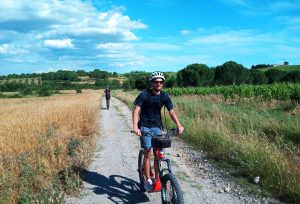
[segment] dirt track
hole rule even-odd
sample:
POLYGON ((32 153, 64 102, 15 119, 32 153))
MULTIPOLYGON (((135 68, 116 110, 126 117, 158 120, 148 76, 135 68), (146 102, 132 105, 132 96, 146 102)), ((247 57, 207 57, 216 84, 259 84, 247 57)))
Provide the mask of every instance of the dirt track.
MULTIPOLYGON (((65 203, 85 203, 89 204, 96 203, 160 203, 160 193, 141 193, 137 171, 137 159, 140 146, 138 137, 130 133, 131 127, 131 112, 124 103, 115 98, 112 98, 110 111, 105 109, 105 100, 102 101, 102 105, 100 125, 101 134, 97 141, 95 154, 91 164, 85 173, 84 180, 84 186, 81 195, 75 198, 67 198, 65 203)), ((177 139, 173 144, 173 148, 167 149, 166 154, 172 161, 172 167, 184 192, 185 203, 255 203, 259 203, 263 200, 246 195, 243 190, 230 182, 228 177, 218 171, 198 152, 192 150, 186 145, 177 139)))

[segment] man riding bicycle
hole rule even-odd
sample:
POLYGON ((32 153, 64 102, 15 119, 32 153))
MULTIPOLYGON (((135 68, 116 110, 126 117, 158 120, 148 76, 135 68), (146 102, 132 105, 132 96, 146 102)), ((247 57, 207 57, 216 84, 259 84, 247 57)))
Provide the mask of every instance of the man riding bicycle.
POLYGON ((109 101, 111 97, 111 91, 109 87, 107 87, 104 92, 105 94, 106 101, 107 109, 109 109, 109 101))
MULTIPOLYGON (((173 108, 173 104, 169 95, 162 91, 163 86, 165 79, 163 73, 159 72, 154 72, 150 75, 149 80, 151 84, 151 89, 146 90, 140 93, 137 97, 134 102, 134 107, 132 115, 133 125, 133 130, 136 135, 140 136, 141 147, 145 149, 144 164, 144 170, 146 178, 146 181, 144 185, 145 188, 149 193, 152 189, 153 182, 150 176, 150 159, 152 144, 152 138, 156 136, 160 136, 162 132, 161 108, 164 106, 168 109, 170 116, 177 127, 179 131, 179 134, 183 134, 184 128, 179 121, 177 116, 173 108)), ((154 182, 159 180, 157 161, 154 162, 155 174, 155 180, 154 182)))

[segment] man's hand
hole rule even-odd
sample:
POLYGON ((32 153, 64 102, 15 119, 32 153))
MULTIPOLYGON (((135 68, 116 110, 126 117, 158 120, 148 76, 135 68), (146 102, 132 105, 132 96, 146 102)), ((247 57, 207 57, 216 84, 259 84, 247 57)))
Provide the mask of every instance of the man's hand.
POLYGON ((143 135, 141 134, 141 130, 137 127, 133 129, 134 134, 138 135, 139 136, 143 135))
POLYGON ((172 119, 177 126, 178 130, 179 135, 180 134, 183 134, 184 128, 179 121, 177 116, 174 110, 173 109, 169 111, 169 113, 172 119))
POLYGON ((179 127, 178 125, 178 132, 179 134, 183 134, 184 130, 184 127, 180 125, 179 127))

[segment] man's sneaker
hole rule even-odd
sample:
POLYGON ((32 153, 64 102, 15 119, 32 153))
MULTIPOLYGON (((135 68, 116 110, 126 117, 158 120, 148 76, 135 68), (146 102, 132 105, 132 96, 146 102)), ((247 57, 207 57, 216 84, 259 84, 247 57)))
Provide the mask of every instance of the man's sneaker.
POLYGON ((152 187, 153 183, 151 179, 149 179, 144 183, 144 187, 146 191, 150 192, 151 191, 153 186, 152 187))

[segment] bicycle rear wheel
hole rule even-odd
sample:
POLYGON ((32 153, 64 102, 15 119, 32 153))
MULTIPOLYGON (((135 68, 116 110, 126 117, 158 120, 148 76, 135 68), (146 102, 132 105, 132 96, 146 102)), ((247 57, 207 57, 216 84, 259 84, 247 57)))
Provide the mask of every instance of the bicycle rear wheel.
POLYGON ((161 199, 163 204, 183 204, 184 202, 183 198, 183 194, 180 186, 176 178, 173 174, 169 173, 165 175, 164 175, 162 183, 161 199))
POLYGON ((146 180, 146 178, 144 174, 144 155, 145 153, 143 149, 141 149, 139 153, 138 160, 138 169, 139 177, 140 181, 141 191, 144 192, 146 191, 144 187, 144 184, 146 180))

